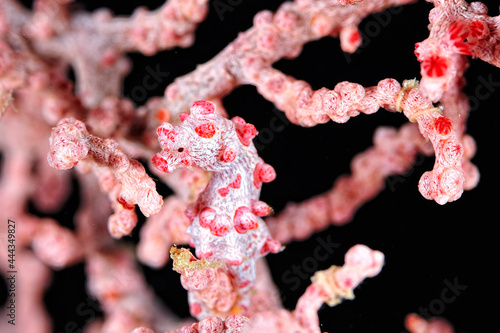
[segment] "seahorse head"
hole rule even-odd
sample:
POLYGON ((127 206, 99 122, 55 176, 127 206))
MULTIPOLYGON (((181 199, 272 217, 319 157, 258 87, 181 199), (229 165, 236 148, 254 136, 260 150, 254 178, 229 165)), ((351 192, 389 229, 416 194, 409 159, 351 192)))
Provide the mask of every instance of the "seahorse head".
POLYGON ((159 126, 157 130, 158 138, 162 151, 156 154, 152 159, 153 165, 164 172, 171 172, 179 167, 187 167, 196 166, 208 171, 215 171, 221 168, 226 164, 231 162, 236 158, 237 152, 237 147, 233 144, 236 137, 234 123, 223 117, 215 114, 215 106, 212 102, 206 101, 196 101, 190 109, 190 114, 181 114, 182 123, 178 126, 174 126, 166 122, 159 126))

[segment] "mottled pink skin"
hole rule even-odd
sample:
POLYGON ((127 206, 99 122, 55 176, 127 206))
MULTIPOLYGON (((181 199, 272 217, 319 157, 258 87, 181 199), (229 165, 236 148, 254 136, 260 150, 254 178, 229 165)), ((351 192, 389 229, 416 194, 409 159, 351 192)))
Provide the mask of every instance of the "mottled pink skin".
POLYGON ((255 283, 255 260, 269 252, 277 252, 281 250, 280 243, 272 240, 264 223, 260 216, 263 210, 252 204, 258 200, 262 183, 274 180, 275 176, 274 169, 259 158, 251 140, 257 133, 254 126, 246 123, 241 117, 236 117, 231 121, 215 114, 215 105, 207 101, 194 102, 189 116, 184 116, 181 124, 175 127, 168 123, 162 124, 157 131, 162 151, 154 156, 152 160, 154 166, 165 172, 171 172, 180 167, 197 167, 212 172, 210 181, 195 203, 189 207, 186 214, 192 222, 187 231, 191 238, 191 244, 196 247, 196 253, 199 258, 207 258, 227 263, 234 275, 232 282, 240 288, 241 295, 238 301, 243 309, 249 307, 248 293, 255 283))
POLYGON ((278 291, 272 280, 268 267, 263 259, 257 261, 256 274, 257 280, 250 296, 249 308, 243 310, 239 301, 238 291, 241 287, 233 283, 232 274, 228 266, 220 262, 215 262, 217 266, 210 266, 213 261, 209 260, 205 262, 198 260, 189 252, 188 263, 194 266, 188 267, 182 267, 174 256, 174 270, 181 274, 181 282, 183 287, 189 291, 188 297, 191 314, 199 318, 204 318, 212 316, 218 316, 222 318, 227 318, 230 314, 242 312, 244 310, 249 317, 257 313, 276 310, 282 307, 278 291), (200 263, 203 265, 195 265, 200 263))

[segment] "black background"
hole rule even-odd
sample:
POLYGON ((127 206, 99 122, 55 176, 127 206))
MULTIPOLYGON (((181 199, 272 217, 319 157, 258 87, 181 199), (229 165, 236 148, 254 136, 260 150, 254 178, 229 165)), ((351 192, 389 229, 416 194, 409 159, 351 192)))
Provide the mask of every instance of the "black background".
MULTIPOLYGON (((377 277, 367 280, 355 291, 356 299, 331 308, 324 305, 319 312, 322 330, 332 332, 402 332, 405 314, 428 308, 430 314, 443 316, 452 322, 458 332, 481 332, 499 330, 494 324, 499 311, 496 267, 498 263, 496 237, 498 186, 498 147, 500 94, 495 89, 477 105, 477 93, 484 79, 491 75, 494 82, 500 82, 500 69, 473 59, 468 71, 466 91, 474 105, 468 123, 468 132, 477 140, 478 152, 473 161, 481 171, 481 180, 477 188, 464 194, 458 201, 442 206, 424 199, 417 190, 418 180, 423 173, 432 168, 433 158, 421 158, 412 171, 400 178, 389 178, 382 193, 359 210, 351 223, 341 227, 331 227, 307 240, 290 244, 283 253, 268 256, 274 279, 281 291, 285 306, 291 310, 309 283, 306 278, 297 285, 286 278, 294 276, 293 265, 307 268, 316 247, 324 240, 330 239, 339 245, 327 260, 316 261, 319 270, 343 263, 343 255, 352 245, 362 243, 385 253, 386 261, 383 270, 377 277), (466 286, 454 300, 445 304, 442 297, 451 295, 445 291, 447 281, 466 286)), ((255 141, 264 145, 260 152, 265 161, 275 167, 278 176, 275 181, 263 187, 262 198, 279 212, 289 201, 301 201, 328 190, 339 175, 349 172, 349 164, 354 155, 370 147, 374 130, 381 125, 399 127, 407 121, 402 115, 381 110, 372 116, 361 115, 344 124, 327 123, 310 129, 289 125, 271 138, 257 137, 255 141)), ((340 50, 338 39, 327 38, 306 45, 297 59, 280 61, 274 66, 289 75, 308 81, 315 90, 323 86, 332 89, 338 82, 346 80, 370 86, 389 76, 400 81, 420 76, 418 64, 413 53, 415 43, 427 38, 428 11, 433 7, 429 3, 419 2, 387 16, 371 15, 359 27, 366 40, 358 53, 347 55, 340 50)), ((165 87, 176 77, 191 72, 198 64, 206 62, 218 53, 241 32, 251 27, 253 16, 262 9, 276 10, 283 1, 265 0, 220 0, 210 2, 209 17, 197 28, 195 45, 186 49, 175 48, 150 57, 131 53, 134 67, 124 84, 124 94, 129 95, 136 82, 145 76, 145 66, 160 64, 162 69, 172 74, 149 96, 162 95, 165 87), (229 6, 230 10, 217 13, 216 4, 229 6)), ((75 310, 79 303, 86 299, 84 265, 78 264, 55 273, 44 300, 54 321, 54 332, 64 332, 66 323, 74 320, 82 328, 87 319, 78 315, 75 310)), ((242 86, 223 99, 230 116, 240 115, 258 128, 266 128, 274 116, 272 104, 266 101, 250 86, 242 86)), ((188 315, 186 292, 181 288, 177 273, 172 272, 170 264, 158 271, 143 266, 146 277, 160 298, 182 317, 188 315)), ((129 15, 138 6, 143 5, 153 9, 162 4, 162 0, 148 1, 87 1, 81 1, 89 11, 106 5, 117 14, 129 15)), ((124 242, 137 242, 138 227, 131 236, 124 242)), ((498 15, 498 3, 489 6, 491 15, 498 15)))

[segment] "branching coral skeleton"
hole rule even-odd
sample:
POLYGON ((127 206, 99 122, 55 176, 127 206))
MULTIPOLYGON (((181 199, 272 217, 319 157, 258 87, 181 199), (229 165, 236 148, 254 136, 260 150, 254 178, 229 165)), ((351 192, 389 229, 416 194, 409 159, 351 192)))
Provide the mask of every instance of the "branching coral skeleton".
MULTIPOLYGON (((253 25, 210 60, 168 84, 162 97, 153 97, 140 107, 122 95, 122 83, 131 66, 126 54, 134 51, 149 56, 164 50, 192 45, 197 25, 205 19, 209 8, 207 0, 169 0, 156 10, 138 9, 129 17, 116 17, 105 8, 91 13, 73 7, 72 0, 35 0, 31 11, 14 0, 0 0, 0 151, 2 155, 0 214, 2 221, 15 220, 19 225, 16 242, 20 262, 33 273, 19 281, 21 290, 18 329, 24 332, 51 332, 50 321, 42 304, 42 296, 50 278, 50 268, 57 270, 85 261, 88 294, 100 303, 105 318, 88 323, 87 332, 125 333, 190 332, 321 332, 318 311, 324 302, 331 306, 355 297, 353 291, 365 278, 378 276, 384 264, 384 253, 359 244, 346 251, 344 265, 317 271, 292 312, 283 308, 264 256, 282 252, 292 240, 302 240, 332 224, 340 225, 351 221, 356 211, 383 190, 387 176, 410 171, 418 154, 435 155, 434 167, 421 176, 417 189, 424 198, 442 205, 458 200, 465 190, 474 189, 479 181, 479 170, 471 161, 477 148, 474 139, 464 131, 470 107, 463 89, 469 56, 500 67, 499 16, 488 16, 486 5, 479 2, 451 1, 431 1, 429 37, 415 45, 415 57, 420 64, 420 78, 401 81, 383 77, 372 87, 342 80, 332 88, 316 88, 273 67, 278 60, 298 57, 305 44, 326 37, 339 37, 341 50, 352 54, 363 44, 358 25, 368 16, 394 6, 410 4, 414 0, 298 0, 283 3, 275 12, 263 10, 254 17, 253 25), (260 194, 278 173, 260 157, 253 141, 260 130, 237 115, 229 119, 222 99, 241 85, 253 85, 263 98, 273 103, 295 125, 311 127, 330 122, 343 123, 360 114, 371 115, 382 109, 403 114, 409 122, 397 130, 381 126, 374 134, 374 146, 354 157, 350 174, 339 178, 330 190, 298 204, 291 203, 275 215, 271 203, 260 200, 260 194), (199 322, 179 319, 160 303, 137 268, 134 255, 142 264, 162 269, 170 259, 183 287, 187 290, 190 314, 199 322), (48 217, 40 217, 29 212, 31 204, 46 215, 60 210, 71 191, 72 176, 80 185, 80 205, 74 217, 75 231, 48 217), (141 229, 139 243, 130 250, 117 240, 134 233, 140 211, 147 219, 141 229), (174 194, 164 198, 158 192, 155 180, 169 186, 174 194), (67 75, 69 67, 75 72, 75 83, 67 75)), ((453 332, 450 324, 440 319, 429 320, 410 313, 404 323, 411 332, 453 332)), ((8 271, 4 252, 0 254, 2 272, 8 271)), ((11 329, 2 321, 1 330, 11 329)))

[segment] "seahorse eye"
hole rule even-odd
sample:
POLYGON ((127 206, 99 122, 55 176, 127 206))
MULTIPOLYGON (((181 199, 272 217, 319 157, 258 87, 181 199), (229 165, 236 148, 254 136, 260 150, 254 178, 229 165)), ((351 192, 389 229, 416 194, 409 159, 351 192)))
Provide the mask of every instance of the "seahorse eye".
POLYGON ((182 147, 178 148, 177 152, 178 151, 180 153, 184 151, 184 149, 185 148, 182 147))

